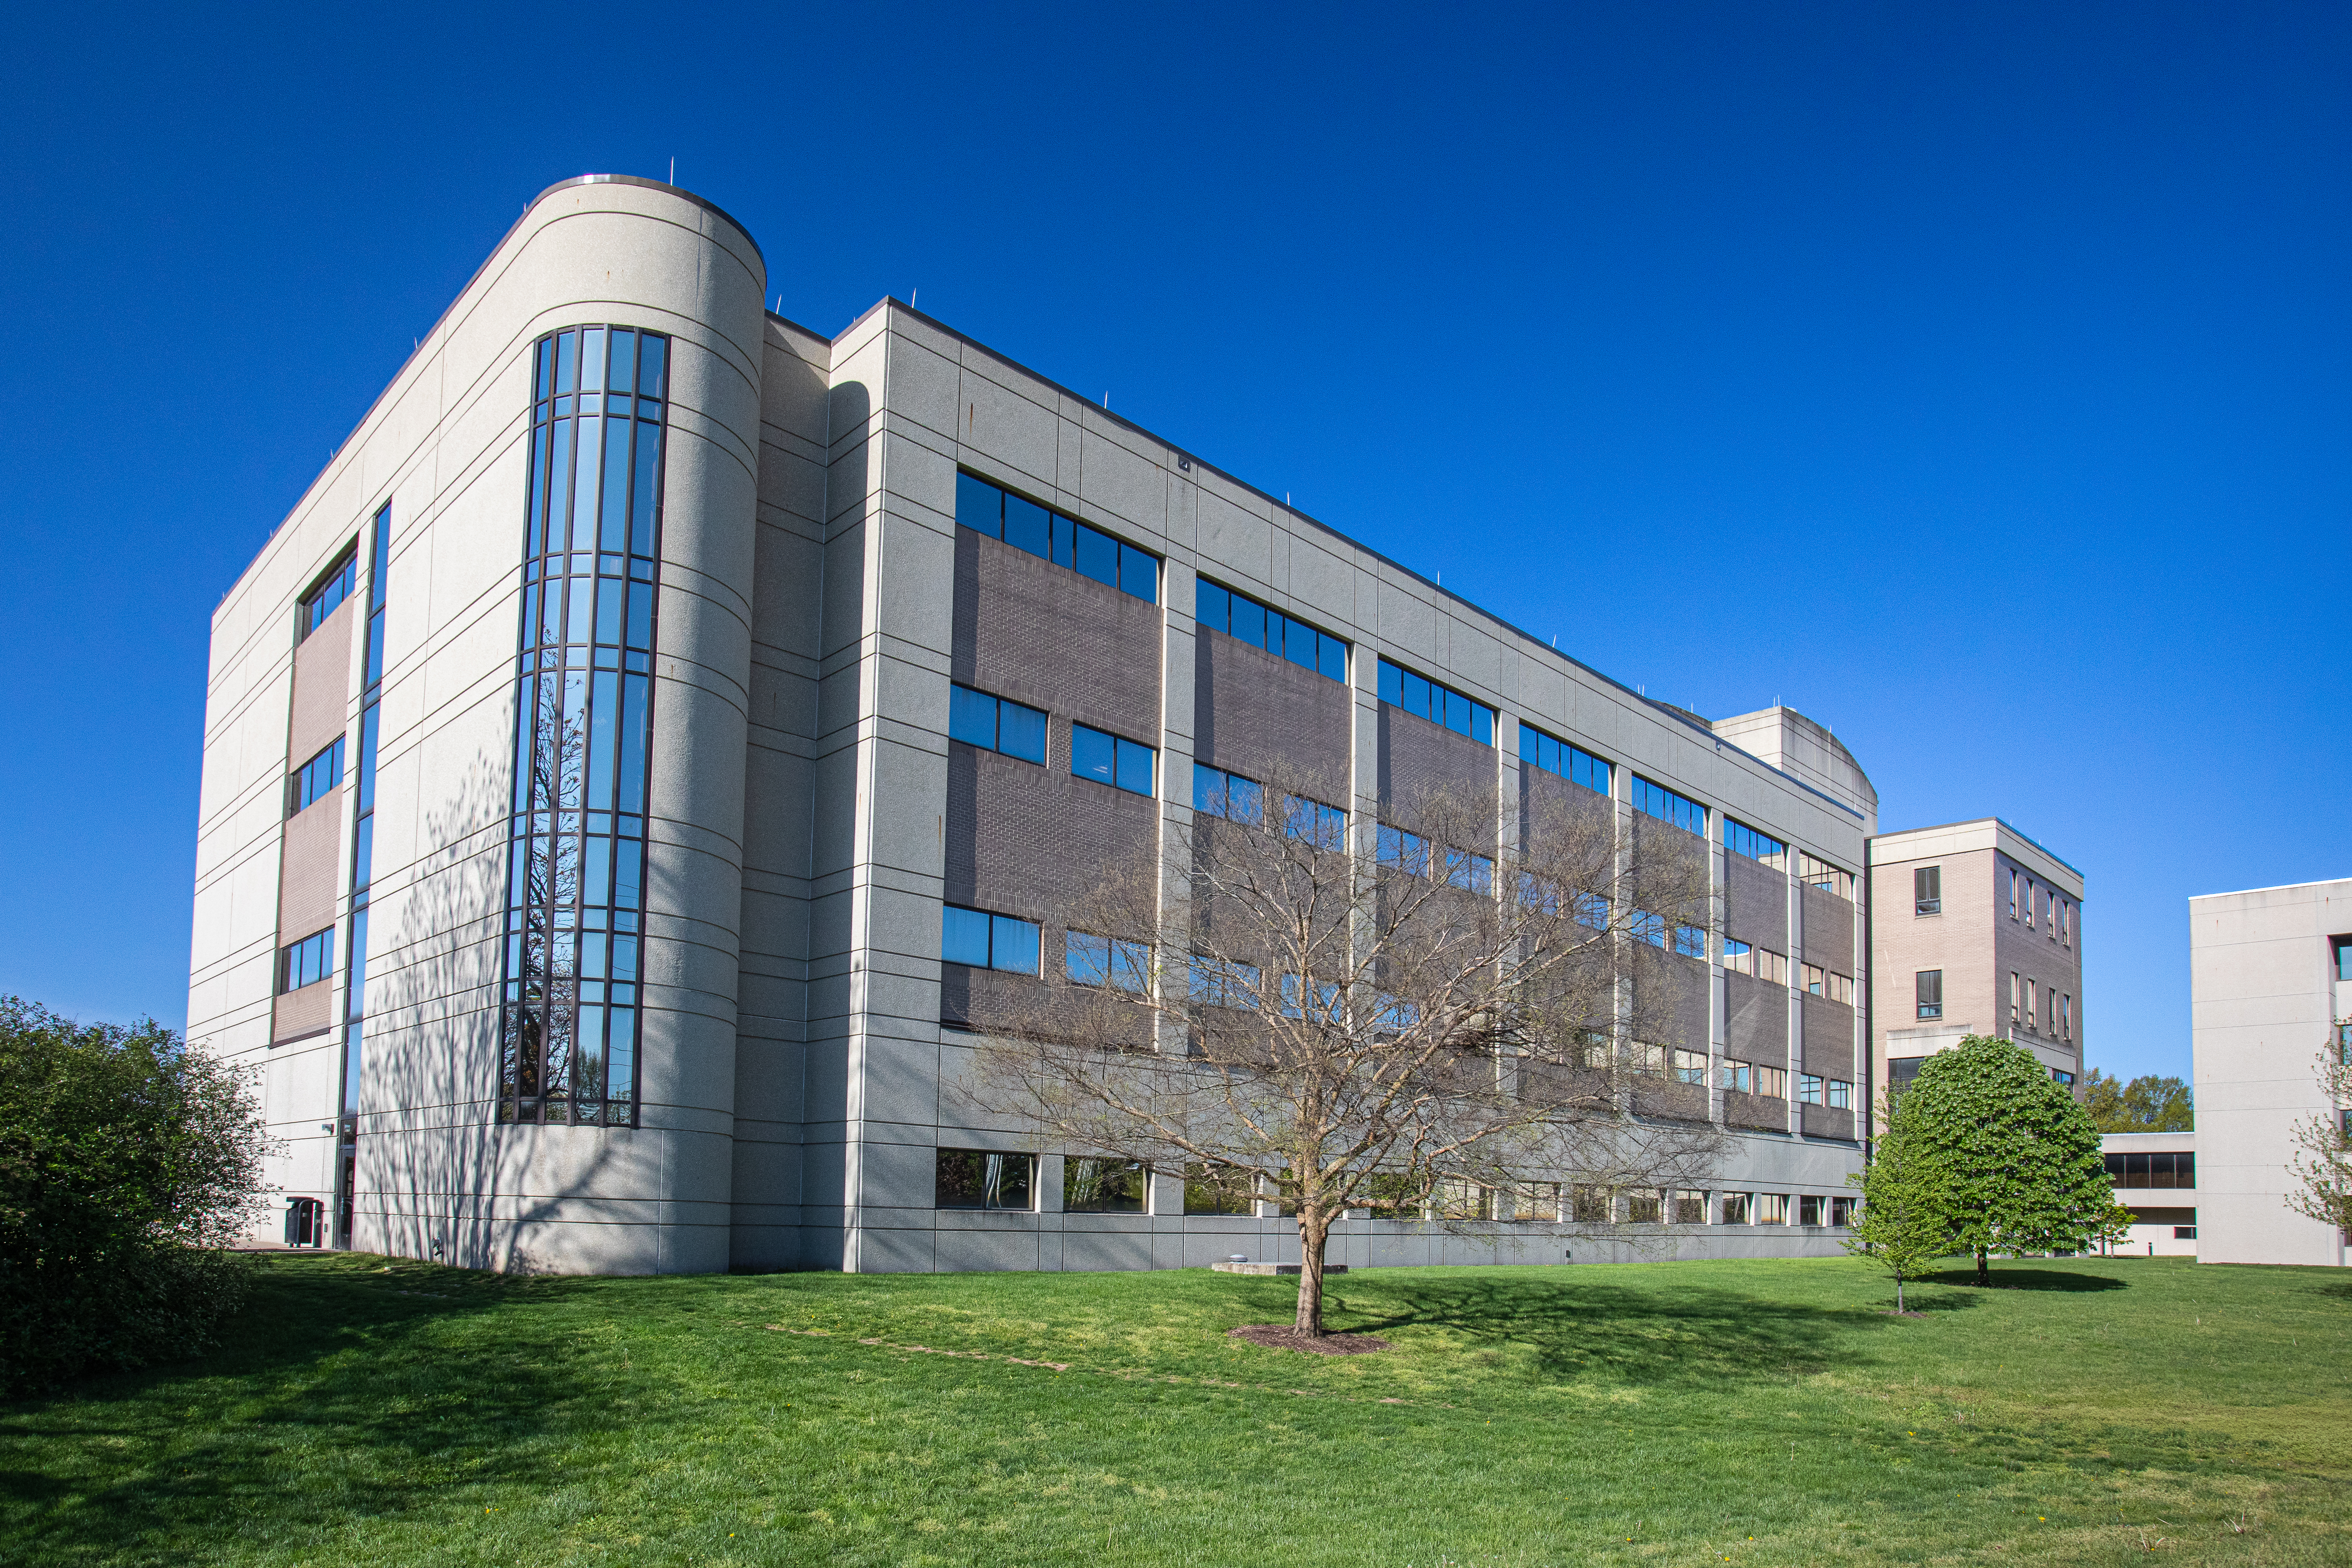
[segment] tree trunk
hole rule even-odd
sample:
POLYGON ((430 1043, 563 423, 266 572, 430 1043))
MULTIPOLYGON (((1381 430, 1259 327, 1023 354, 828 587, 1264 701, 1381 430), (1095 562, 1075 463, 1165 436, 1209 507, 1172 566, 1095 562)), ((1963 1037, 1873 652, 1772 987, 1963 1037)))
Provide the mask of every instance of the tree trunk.
POLYGON ((1979 1288, 1990 1288, 1989 1254, 1987 1249, 1980 1247, 1976 1250, 1977 1283, 1979 1288))
POLYGON ((1325 1249, 1328 1237, 1328 1221, 1318 1206, 1300 1205, 1301 1266, 1295 1324, 1296 1330, 1318 1338, 1326 1334, 1322 1315, 1325 1270, 1325 1249))
POLYGON ((1897 1300, 1896 1315, 1902 1315, 1905 1310, 1904 1280, 1899 1274, 1896 1278, 1897 1300))

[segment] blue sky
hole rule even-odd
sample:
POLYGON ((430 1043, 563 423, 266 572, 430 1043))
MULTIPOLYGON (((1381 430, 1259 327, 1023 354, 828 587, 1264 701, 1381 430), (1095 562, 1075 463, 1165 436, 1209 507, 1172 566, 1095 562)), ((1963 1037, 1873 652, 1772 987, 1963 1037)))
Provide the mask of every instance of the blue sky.
POLYGON ((0 270, 17 370, 0 383, 7 615, 0 617, 0 985, 89 1016, 183 1018, 207 616, 246 563, 532 194, 575 173, 676 174, 760 238, 784 314, 829 333, 892 293, 1206 457, 1651 694, 1717 716, 1782 700, 1832 725, 1874 776, 1886 828, 2000 814, 2086 872, 2084 1021, 2094 1067, 2188 1071, 2187 896, 2344 875, 2352 720, 2347 643, 2352 10, 2326 6, 1738 5, 1433 9, 569 8, 507 22, 475 8, 354 21, 325 10, 37 13, 12 23, 0 96, 9 230, 0 270))

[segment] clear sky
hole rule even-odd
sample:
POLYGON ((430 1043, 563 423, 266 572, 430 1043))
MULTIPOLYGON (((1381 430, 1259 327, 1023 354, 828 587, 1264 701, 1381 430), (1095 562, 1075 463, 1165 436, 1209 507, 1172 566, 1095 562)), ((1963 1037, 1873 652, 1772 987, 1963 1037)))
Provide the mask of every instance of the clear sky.
POLYGON ((2351 874, 2352 647, 2347 646, 2352 10, 2340 5, 1759 4, 1436 8, 560 7, 509 24, 479 8, 30 9, 10 24, 0 68, 6 229, 0 274, 16 370, 0 380, 0 985, 89 1017, 183 1016, 208 617, 221 595, 534 193, 580 172, 667 174, 730 211, 762 244, 783 314, 830 334, 891 293, 1208 458, 1650 694, 1719 717, 1782 700, 1833 727, 1873 776, 1885 828, 2001 815, 2088 876, 2084 1017, 2093 1067, 2188 1072, 2187 896, 2351 874))

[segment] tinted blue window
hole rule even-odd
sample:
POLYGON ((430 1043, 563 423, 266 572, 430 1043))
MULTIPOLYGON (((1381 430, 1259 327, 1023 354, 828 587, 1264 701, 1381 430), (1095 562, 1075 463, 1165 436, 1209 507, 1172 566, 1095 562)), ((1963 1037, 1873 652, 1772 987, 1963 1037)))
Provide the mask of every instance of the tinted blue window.
POLYGON ((1118 586, 1126 593, 1150 603, 1157 603, 1157 560, 1149 554, 1131 546, 1122 544, 1119 549, 1118 586))
POLYGON ((1207 765, 1196 763, 1193 768, 1193 808, 1197 813, 1222 817, 1226 815, 1227 805, 1226 784, 1227 776, 1222 771, 1207 765))
POLYGON ((1196 620, 1202 627, 1229 632, 1233 598, 1228 591, 1212 583, 1202 581, 1196 586, 1196 620))
POLYGON ((942 960, 979 967, 987 967, 989 961, 990 917, 982 912, 952 906, 944 906, 942 960))
POLYGON ((1053 534, 1051 560, 1058 565, 1074 568, 1075 557, 1075 534, 1079 526, 1075 521, 1055 513, 1051 520, 1053 534))
POLYGON ((1346 678, 1346 642, 1230 590, 1204 581, 1200 584, 1199 624, 1280 655, 1294 663, 1343 683, 1346 678))
POLYGON ((1227 815, 1233 820, 1255 825, 1264 821, 1263 785, 1256 782, 1238 775, 1231 775, 1228 780, 1227 797, 1227 815))
POLYGON ((285 947, 281 954, 279 986, 281 992, 297 990, 325 979, 331 971, 333 929, 328 928, 285 947))
POLYGON ((1318 635, 1310 627, 1285 616, 1283 654, 1291 662, 1311 670, 1318 668, 1316 646, 1318 635))
POLYGON ((1076 527, 1076 551, 1075 568, 1081 574, 1116 588, 1118 579, 1118 544, 1117 541, 1097 530, 1081 523, 1076 527))
POLYGON ((1009 492, 1004 495, 1003 530, 1003 536, 1005 542, 1041 558, 1051 558, 1051 531, 1048 513, 1045 508, 1009 492))
POLYGON ((607 380, 607 386, 623 393, 630 392, 635 383, 637 334, 633 331, 616 328, 611 334, 610 363, 611 373, 607 380))
POLYGON ((1116 742, 1111 735, 1075 723, 1072 727, 1071 774, 1108 784, 1116 784, 1116 742))
POLYGON ((1380 864, 1400 869, 1415 876, 1426 876, 1430 870, 1427 841, 1418 836, 1387 825, 1380 825, 1376 832, 1376 858, 1380 864))
POLYGON ((1045 761, 1046 739, 1046 718, 1043 711, 1007 700, 999 703, 998 750, 1003 753, 1040 764, 1045 761))
POLYGON ((1706 827, 1706 807, 1637 774, 1633 785, 1633 803, 1638 810, 1691 832, 1703 835, 1706 827))
POLYGON ((1070 983, 1084 985, 1102 985, 1109 979, 1110 944, 1108 938, 1071 931, 1066 935, 1066 974, 1070 983))
POLYGON ((1744 856, 1776 865, 1781 864, 1787 848, 1783 843, 1733 819, 1727 818, 1724 826, 1725 844, 1727 847, 1744 856))
POLYGON ((1262 605, 1236 597, 1232 604, 1231 635, 1239 640, 1259 647, 1266 647, 1266 627, 1267 613, 1262 605))
POLYGON ((989 916, 990 927, 990 966, 998 970, 1032 974, 1040 973, 1041 927, 1034 923, 1002 915, 989 916))
POLYGON ((971 475, 959 472, 957 479, 956 517, 958 524, 994 537, 1002 537, 1002 521, 1004 492, 971 475))
POLYGON ((1285 830, 1291 837, 1304 838, 1320 847, 1331 850, 1343 849, 1345 843, 1345 814, 1338 808, 1302 797, 1287 797, 1285 802, 1285 830))
POLYGON ((649 334, 644 337, 640 357, 637 389, 640 396, 658 399, 666 396, 665 374, 667 339, 649 334))
POLYGON ((1472 731, 1470 700, 1461 694, 1449 690, 1442 692, 1444 707, 1444 722, 1447 728, 1466 736, 1472 731))
POLYGON ((1148 796, 1154 795, 1154 767, 1156 753, 1152 748, 1123 739, 1116 741, 1117 787, 1129 792, 1148 796))
POLYGON ((996 699, 961 685, 951 686, 950 724, 950 738, 974 746, 993 749, 997 740, 998 702, 996 699))
POLYGON ((1494 744, 1495 714, 1491 708, 1382 658, 1379 671, 1379 692, 1382 700, 1486 744, 1494 744))

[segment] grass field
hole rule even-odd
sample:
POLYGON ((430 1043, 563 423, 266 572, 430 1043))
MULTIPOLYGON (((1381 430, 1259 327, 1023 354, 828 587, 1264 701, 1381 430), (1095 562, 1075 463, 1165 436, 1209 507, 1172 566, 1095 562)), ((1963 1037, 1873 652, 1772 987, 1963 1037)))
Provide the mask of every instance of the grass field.
POLYGON ((2352 1563, 2352 1282, 2331 1271, 2207 1267, 2163 1258, 2000 1264, 1990 1291, 1956 1274, 1916 1293, 1923 1318, 1892 1319, 1884 1277, 1853 1260, 1369 1271, 1337 1279, 1333 1326, 1390 1338, 1391 1352, 1340 1359, 1261 1349, 1224 1336, 1232 1325, 1288 1320, 1289 1282, 1204 1273, 516 1279, 355 1256, 274 1256, 228 1346, 201 1363, 85 1385, 77 1396, 0 1408, 0 1563, 52 1564, 1055 1563, 1472 1565, 1999 1562, 2352 1563))

